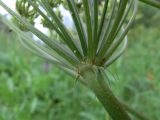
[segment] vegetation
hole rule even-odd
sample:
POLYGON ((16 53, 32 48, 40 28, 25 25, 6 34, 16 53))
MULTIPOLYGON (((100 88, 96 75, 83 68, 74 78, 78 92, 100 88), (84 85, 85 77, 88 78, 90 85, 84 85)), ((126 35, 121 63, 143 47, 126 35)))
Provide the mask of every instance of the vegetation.
MULTIPOLYGON (((104 23, 105 15, 105 8, 103 12, 101 21, 98 27, 98 23, 97 11, 98 6, 94 2, 94 9, 90 19, 89 10, 89 5, 85 0, 84 3, 85 8, 85 13, 88 18, 86 19, 87 35, 88 37, 86 38, 84 33, 83 28, 81 21, 78 16, 74 2, 68 1, 69 7, 73 14, 73 18, 77 32, 79 36, 80 43, 75 45, 75 43, 70 35, 65 28, 61 23, 54 13, 50 8, 48 2, 40 1, 44 6, 49 15, 55 19, 55 25, 50 20, 46 18, 45 14, 41 13, 38 8, 34 6, 39 13, 39 14, 43 16, 47 22, 51 24, 53 28, 64 41, 65 42, 53 41, 52 38, 54 36, 48 37, 33 27, 33 25, 17 15, 1 2, 0 2, 2 6, 8 10, 25 28, 33 33, 50 47, 44 46, 34 41, 23 32, 20 29, 10 22, 5 20, 2 16, 2 20, 11 27, 17 32, 18 32, 22 40, 32 48, 32 51, 37 53, 37 51, 41 53, 40 56, 44 57, 49 60, 56 64, 59 64, 61 69, 62 69, 77 77, 76 79, 86 86, 90 88, 95 94, 100 101, 106 109, 111 117, 116 120, 129 120, 130 118, 128 114, 126 113, 125 109, 129 110, 133 114, 140 118, 145 119, 141 114, 135 114, 135 111, 131 110, 131 108, 125 105, 120 103, 114 96, 110 89, 109 83, 111 82, 110 78, 110 72, 106 74, 104 68, 108 68, 108 66, 118 58, 123 52, 126 45, 127 37, 121 50, 117 50, 120 48, 117 48, 120 44, 126 35, 135 15, 136 11, 137 2, 129 2, 128 8, 126 8, 127 2, 120 1, 120 6, 117 11, 116 17, 112 17, 112 11, 111 13, 109 22, 104 23), (128 13, 132 6, 132 4, 135 5, 132 10, 134 10, 133 15, 129 21, 127 27, 121 30, 123 24, 125 24, 125 20, 129 14, 128 13), (109 31, 104 29, 102 24, 108 24, 108 28, 112 28, 109 31), (99 49, 95 44, 92 44, 98 42, 96 43, 102 43, 99 49), (92 29, 91 23, 91 19, 95 20, 94 22, 94 26, 92 29), (121 51, 114 55, 115 50, 121 51), (60 27, 57 30, 55 26, 60 27), (57 52, 54 54, 53 49, 57 52), (106 46, 102 46, 105 42, 106 46), (81 47, 83 51, 79 51, 81 47), (64 46, 64 42, 66 43, 64 46), (107 77, 107 81, 105 80, 107 77), (49 49, 52 48, 53 50, 49 49), (94 29, 99 28, 100 29, 94 29)), ((34 109, 34 104, 36 104, 36 100, 39 95, 38 93, 35 93, 36 99, 34 99, 32 106, 34 109)), ((62 100, 56 98, 49 104, 55 104, 53 102, 58 103, 62 100)), ((125 93, 124 99, 129 102, 127 94, 125 93)), ((117 82, 113 91, 119 88, 117 82)), ((147 78, 152 79, 150 73, 149 73, 147 78)), ((113 1, 113 7, 116 11, 115 3, 113 1)), ((123 87, 128 90, 122 92, 129 92, 128 87, 123 87)), ((49 82, 43 80, 47 84, 46 86, 48 87, 49 82)), ((32 5, 35 5, 29 0, 27 1, 32 5)), ((30 69, 33 69, 33 66, 30 66, 30 69)), ((50 99, 47 95, 46 99, 50 99)), ((49 94, 51 92, 45 91, 49 94)), ((137 45, 141 44, 137 42, 137 45)), ((108 4, 106 1, 106 5, 108 4)), ((37 83, 40 84, 40 82, 37 83)), ((8 84, 11 85, 11 83, 8 84)))

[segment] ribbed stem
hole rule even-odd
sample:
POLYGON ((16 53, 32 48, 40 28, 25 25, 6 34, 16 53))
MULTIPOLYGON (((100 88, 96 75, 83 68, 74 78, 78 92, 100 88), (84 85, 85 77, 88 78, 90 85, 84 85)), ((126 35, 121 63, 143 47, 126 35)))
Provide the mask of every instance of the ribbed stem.
POLYGON ((83 75, 86 81, 88 86, 94 93, 106 110, 109 114, 113 120, 131 120, 131 119, 123 107, 114 95, 107 84, 105 82, 103 72, 97 69, 96 70, 92 69, 87 69, 86 71, 82 71, 85 73, 83 75))

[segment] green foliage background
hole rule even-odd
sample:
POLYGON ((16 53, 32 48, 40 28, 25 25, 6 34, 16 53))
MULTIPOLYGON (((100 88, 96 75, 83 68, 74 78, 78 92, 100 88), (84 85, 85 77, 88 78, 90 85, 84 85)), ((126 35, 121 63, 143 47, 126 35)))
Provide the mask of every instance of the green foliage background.
MULTIPOLYGON (((74 120, 109 120, 108 116, 102 106, 91 92, 86 88, 80 84, 75 79, 68 76, 62 71, 55 67, 51 64, 27 51, 18 41, 19 38, 12 32, 10 33, 8 30, 4 31, 1 30, 0 35, 0 120, 74 120)), ((139 13, 135 24, 129 34, 129 44, 125 54, 106 71, 110 74, 110 86, 116 95, 123 101, 124 101, 133 108, 142 113, 152 120, 158 120, 160 111, 160 80, 159 82, 160 74, 160 60, 159 62, 160 54, 159 48, 160 44, 160 26, 157 21, 160 16, 156 14, 158 16, 152 16, 154 9, 143 12, 144 7, 142 9, 139 13), (147 22, 143 22, 146 21, 143 17, 147 18, 147 22), (150 18, 148 18, 148 13, 150 13, 150 18)))

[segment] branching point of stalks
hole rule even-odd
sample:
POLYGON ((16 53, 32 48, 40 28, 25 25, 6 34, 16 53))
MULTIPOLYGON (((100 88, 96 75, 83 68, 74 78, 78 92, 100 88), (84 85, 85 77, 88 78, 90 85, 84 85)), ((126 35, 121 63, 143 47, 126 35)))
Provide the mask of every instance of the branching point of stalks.
MULTIPOLYGON (((59 1, 55 4, 49 0, 17 0, 16 6, 19 14, 13 11, 6 5, 0 0, 0 5, 11 14, 20 25, 18 28, 13 22, 7 21, 5 17, 1 16, 3 22, 13 29, 21 38, 21 42, 26 44, 27 48, 29 48, 40 56, 50 61, 64 70, 72 76, 77 76, 76 79, 80 79, 81 82, 92 90, 102 104, 113 120, 130 120, 130 118, 126 111, 124 107, 118 100, 114 95, 111 90, 105 82, 104 72, 104 68, 106 68, 119 58, 125 50, 127 43, 127 35, 128 31, 134 20, 137 10, 137 4, 138 0, 106 0, 105 1, 102 12, 102 16, 98 16, 99 12, 98 0, 82 0, 81 6, 84 8, 83 14, 85 19, 82 19, 79 13, 78 8, 74 0, 66 0, 69 10, 71 13, 77 35, 77 39, 63 23, 60 17, 55 12, 55 10, 62 1, 59 1), (39 15, 43 20, 44 26, 53 31, 59 36, 59 40, 56 39, 43 33, 34 26, 34 18, 38 17, 39 15), (36 42, 30 37, 29 38, 23 30, 26 30, 37 36, 44 44, 40 44, 36 42), (30 7, 34 8, 30 11, 30 7), (24 10, 26 14, 23 14, 24 10)), ((153 0, 139 0, 140 1, 156 7, 160 9, 160 2, 153 0)), ((130 109, 127 109, 131 112, 136 116, 140 118, 140 116, 130 109)))

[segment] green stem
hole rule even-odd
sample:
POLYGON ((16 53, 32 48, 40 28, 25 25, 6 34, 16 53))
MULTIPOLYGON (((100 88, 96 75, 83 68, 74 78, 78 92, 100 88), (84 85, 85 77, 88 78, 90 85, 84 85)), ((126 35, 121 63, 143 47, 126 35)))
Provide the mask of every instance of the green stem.
POLYGON ((142 120, 150 120, 147 118, 142 114, 138 112, 129 106, 121 102, 121 103, 128 112, 136 117, 137 119, 142 120))
POLYGON ((104 74, 104 71, 96 67, 94 69, 92 66, 88 66, 81 69, 81 73, 82 75, 85 79, 85 86, 87 83, 87 87, 89 87, 91 89, 102 104, 106 110, 112 118, 114 120, 131 120, 131 119, 127 113, 127 112, 135 116, 137 119, 142 120, 150 120, 147 118, 142 114, 138 112, 129 106, 123 103, 124 102, 119 102, 117 98, 114 95, 109 87, 105 81, 106 78, 104 74))
POLYGON ((140 1, 147 4, 152 6, 155 7, 159 8, 160 10, 160 2, 155 0, 138 0, 140 1))
POLYGON ((82 72, 84 73, 83 75, 86 81, 88 86, 94 93, 99 100, 102 104, 113 120, 131 120, 131 119, 123 107, 114 95, 107 84, 105 82, 103 72, 97 69, 96 68, 97 73, 93 68, 87 68, 89 69, 84 69, 86 70, 82 72))

